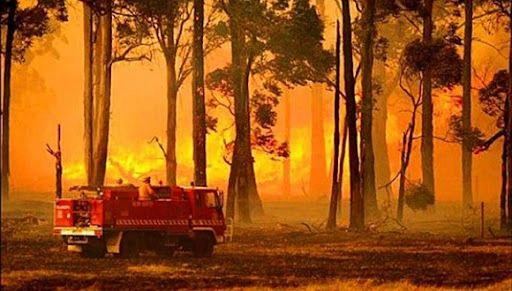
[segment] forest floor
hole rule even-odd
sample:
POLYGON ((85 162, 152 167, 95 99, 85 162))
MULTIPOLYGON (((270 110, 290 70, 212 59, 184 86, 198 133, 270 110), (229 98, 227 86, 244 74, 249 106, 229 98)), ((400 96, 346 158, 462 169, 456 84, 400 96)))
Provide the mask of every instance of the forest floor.
MULTIPOLYGON (((477 218, 454 219, 461 213, 449 208, 441 215, 438 209, 434 216, 438 220, 432 220, 432 214, 414 219, 409 212, 403 226, 383 219, 370 225, 370 229, 363 233, 350 232, 342 227, 330 233, 324 230, 322 217, 326 216, 326 202, 296 201, 277 201, 265 203, 266 218, 247 226, 236 225, 232 243, 216 246, 213 258, 195 258, 189 253, 177 253, 170 257, 160 257, 150 252, 133 259, 120 259, 108 256, 103 259, 85 259, 74 253, 68 253, 60 238, 51 235, 52 204, 47 202, 25 201, 14 201, 2 204, 1 254, 1 290, 81 290, 161 290, 194 289, 260 290, 264 289, 297 290, 448 290, 457 289, 512 290, 512 239, 494 237, 486 230, 484 239, 480 237, 477 218), (20 219, 28 214, 37 217, 35 221, 20 219)), ((494 226, 494 235, 500 235, 493 224, 496 218, 490 215, 487 225, 494 226)))

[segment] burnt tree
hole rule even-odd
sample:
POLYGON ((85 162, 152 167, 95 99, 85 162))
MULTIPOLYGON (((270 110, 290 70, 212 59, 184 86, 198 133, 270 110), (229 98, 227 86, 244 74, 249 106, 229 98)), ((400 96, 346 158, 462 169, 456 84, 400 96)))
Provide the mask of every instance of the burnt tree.
POLYGON ((471 124, 471 60, 473 25, 473 0, 465 0, 464 48, 462 82, 463 89, 462 106, 462 129, 463 133, 462 138, 462 167, 463 205, 466 207, 471 206, 473 202, 472 191, 472 154, 473 142, 469 133, 472 127, 471 124))
POLYGON ((339 114, 340 108, 340 53, 340 40, 339 21, 336 22, 336 63, 335 67, 336 71, 335 80, 334 109, 334 128, 333 145, 334 151, 331 195, 329 211, 327 223, 327 229, 334 229, 336 226, 336 219, 338 207, 340 193, 339 178, 338 176, 339 168, 343 166, 338 163, 339 158, 340 138, 339 122, 340 122, 339 114))
MULTIPOLYGON (((432 70, 431 66, 426 66, 423 72, 422 105, 422 124, 421 154, 423 183, 431 193, 435 195, 434 165, 433 132, 433 114, 432 91, 432 70)), ((419 12, 423 22, 423 32, 422 41, 425 46, 429 46, 432 42, 433 28, 433 4, 434 0, 424 0, 419 12)))
POLYGON ((194 146, 193 150, 194 166, 194 179, 195 185, 202 186, 207 186, 206 157, 206 125, 205 116, 206 112, 205 103, 204 65, 204 50, 203 46, 204 24, 204 0, 194 0, 194 21, 193 36, 194 40, 193 45, 193 127, 193 134, 194 146))
POLYGON ((376 9, 376 5, 374 0, 365 0, 362 15, 362 28, 363 32, 361 57, 362 87, 361 124, 361 138, 362 186, 365 208, 365 217, 371 217, 376 215, 377 211, 377 204, 375 180, 375 159, 374 155, 372 133, 373 111, 373 83, 372 79, 373 75, 374 49, 374 41, 375 25, 374 21, 376 9))
POLYGON ((343 44, 344 66, 345 93, 346 97, 346 107, 349 147, 350 181, 350 228, 359 231, 364 230, 364 199, 361 190, 361 181, 359 165, 359 159, 357 139, 357 128, 356 123, 357 117, 356 112, 355 89, 355 81, 353 69, 352 36, 350 9, 349 0, 342 0, 343 24, 343 44))

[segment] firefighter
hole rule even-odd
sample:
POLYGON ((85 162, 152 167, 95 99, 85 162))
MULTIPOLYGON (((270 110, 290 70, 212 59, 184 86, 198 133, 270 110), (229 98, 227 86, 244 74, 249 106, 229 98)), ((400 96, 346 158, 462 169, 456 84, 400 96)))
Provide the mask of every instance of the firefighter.
POLYGON ((143 179, 143 183, 139 188, 139 200, 150 200, 157 199, 158 197, 155 192, 151 185, 151 178, 149 177, 147 177, 143 179))

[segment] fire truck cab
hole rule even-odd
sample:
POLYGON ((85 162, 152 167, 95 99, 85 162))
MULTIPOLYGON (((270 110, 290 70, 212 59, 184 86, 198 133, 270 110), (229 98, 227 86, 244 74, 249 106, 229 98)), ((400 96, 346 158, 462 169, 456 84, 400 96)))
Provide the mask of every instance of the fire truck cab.
POLYGON ((203 257, 212 256, 214 245, 226 242, 224 234, 226 227, 222 210, 223 204, 223 194, 215 188, 207 187, 177 187, 159 186, 153 187, 159 199, 142 201, 138 200, 138 187, 132 185, 128 186, 104 186, 94 190, 87 187, 73 187, 81 192, 81 197, 76 199, 65 198, 55 199, 54 226, 53 235, 60 235, 70 251, 77 251, 86 257, 103 257, 108 253, 123 257, 137 256, 142 251, 148 250, 161 254, 171 254, 177 250, 192 251, 196 256, 203 257))

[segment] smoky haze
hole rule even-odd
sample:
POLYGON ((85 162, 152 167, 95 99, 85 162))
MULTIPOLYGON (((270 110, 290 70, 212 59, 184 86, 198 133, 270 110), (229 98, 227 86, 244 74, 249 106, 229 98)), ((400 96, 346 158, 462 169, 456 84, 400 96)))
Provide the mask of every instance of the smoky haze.
MULTIPOLYGON (((45 143, 55 146, 58 123, 62 124, 62 145, 65 189, 72 185, 86 183, 83 162, 83 45, 81 4, 70 8, 69 22, 61 25, 52 39, 51 47, 45 42, 36 42, 31 60, 23 65, 16 64, 13 73, 11 128, 11 180, 13 192, 51 192, 54 188, 54 158, 46 153, 45 143)), ((165 64, 157 52, 152 62, 136 63, 117 63, 113 65, 111 123, 106 184, 110 184, 121 178, 127 182, 137 183, 142 176, 151 175, 155 181, 165 180, 165 164, 163 156, 157 144, 148 142, 155 136, 165 143, 166 105, 165 64)), ((319 193, 308 193, 310 159, 316 156, 310 152, 311 139, 325 138, 327 158, 325 165, 328 172, 332 153, 332 91, 324 91, 324 110, 325 136, 311 137, 311 88, 300 87, 292 90, 291 115, 291 195, 296 198, 308 195, 316 198, 319 193)), ((436 200, 461 200, 461 148, 459 144, 449 144, 435 140, 436 200)), ((190 80, 179 91, 177 140, 178 184, 188 184, 193 178, 192 137, 192 104, 190 80)), ((490 150, 475 156, 473 167, 475 200, 499 200, 501 142, 492 146, 490 150)), ((218 131, 207 135, 208 180, 210 185, 226 189, 230 169, 222 158, 224 151, 222 129, 231 125, 231 117, 224 113, 219 118, 218 131)), ((403 111, 405 103, 398 87, 390 99, 387 132, 388 149, 392 176, 398 171, 401 136, 406 127, 410 114, 403 111)), ((263 153, 254 150, 256 178, 262 198, 282 198, 282 161, 275 161, 263 153)), ((474 43, 473 64, 479 76, 489 80, 494 72, 505 67, 507 60, 494 50, 479 42, 474 43)), ((452 109, 450 95, 461 95, 460 87, 450 92, 437 92, 434 103, 436 136, 444 136, 452 109)), ((489 135, 495 132, 495 124, 482 113, 478 104, 474 101, 473 123, 489 135)), ((210 54, 205 63, 207 72, 223 66, 229 58, 228 51, 223 49, 210 54)), ((415 145, 408 179, 420 179, 419 141, 415 145)), ((284 102, 282 99, 278 109, 278 122, 275 130, 277 138, 284 141, 284 102)), ((327 47, 333 42, 334 32, 332 25, 335 8, 327 6, 327 29, 327 47)), ((481 28, 477 28, 475 34, 491 43, 498 43, 506 38, 500 33, 489 37, 481 28)), ((348 181, 348 165, 346 160, 344 182, 348 181)), ((345 182, 343 197, 348 198, 348 186, 345 182)), ((223 138, 230 139, 234 135, 228 131, 223 138)), ((479 87, 481 82, 475 79, 474 86, 479 87)), ((477 100, 477 92, 473 90, 473 100, 477 100)))

